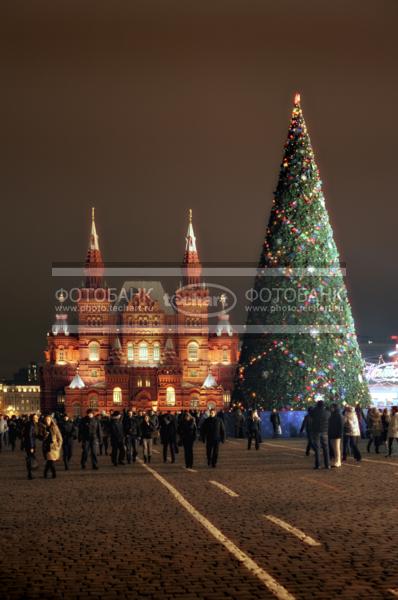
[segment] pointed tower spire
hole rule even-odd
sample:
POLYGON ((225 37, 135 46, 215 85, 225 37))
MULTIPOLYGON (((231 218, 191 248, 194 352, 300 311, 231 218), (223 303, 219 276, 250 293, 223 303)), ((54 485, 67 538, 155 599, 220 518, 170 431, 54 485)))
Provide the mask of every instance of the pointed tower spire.
POLYGON ((96 230, 95 219, 95 207, 92 207, 92 221, 91 232, 89 248, 92 250, 96 250, 99 251, 99 238, 96 230))
POLYGON ((85 266, 85 272, 86 276, 85 287, 91 289, 100 288, 104 286, 103 282, 104 266, 99 246, 99 237, 96 230, 95 217, 95 209, 93 206, 92 211, 92 220, 88 251, 85 266))
POLYGON ((191 285, 200 284, 201 270, 201 266, 198 255, 196 243, 196 238, 193 227, 192 216, 192 209, 189 209, 189 220, 186 238, 186 242, 183 266, 183 285, 191 285))

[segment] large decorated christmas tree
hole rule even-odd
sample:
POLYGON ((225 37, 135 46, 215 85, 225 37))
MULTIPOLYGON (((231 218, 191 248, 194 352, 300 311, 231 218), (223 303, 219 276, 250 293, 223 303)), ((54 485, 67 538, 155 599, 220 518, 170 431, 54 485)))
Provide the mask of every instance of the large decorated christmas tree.
POLYGON ((303 408, 317 400, 367 404, 370 394, 363 378, 363 362, 357 341, 353 319, 338 254, 327 212, 319 173, 300 104, 300 96, 296 93, 292 116, 276 191, 254 286, 247 294, 250 300, 246 330, 243 340, 234 396, 235 400, 243 400, 246 405, 266 408, 283 407, 303 408))

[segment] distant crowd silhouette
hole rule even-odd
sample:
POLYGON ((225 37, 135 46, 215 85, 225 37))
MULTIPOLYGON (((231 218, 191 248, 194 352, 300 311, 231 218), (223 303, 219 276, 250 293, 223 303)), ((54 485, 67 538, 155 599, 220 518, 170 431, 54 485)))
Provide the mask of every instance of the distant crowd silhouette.
MULTIPOLYGON (((143 461, 150 465, 154 444, 162 444, 163 461, 174 463, 179 450, 183 449, 186 470, 194 467, 194 444, 198 439, 206 444, 207 465, 213 468, 217 466, 220 444, 226 440, 226 412, 211 408, 204 412, 190 411, 159 413, 130 410, 98 413, 88 408, 86 416, 72 419, 66 414, 26 415, 21 417, 0 415, 0 452, 5 448, 15 451, 18 441, 20 449, 25 452, 28 479, 33 479, 33 474, 39 468, 38 451, 40 443, 44 460, 44 476, 56 477, 55 463, 62 458, 65 471, 69 469, 76 442, 81 444, 80 467, 84 470, 89 462, 93 470, 98 470, 98 455, 109 455, 114 467, 135 464, 141 447, 143 461)), ((362 458, 358 443, 361 438, 367 438, 367 452, 373 447, 378 455, 384 447, 387 457, 392 455, 394 439, 398 443, 398 406, 381 410, 374 407, 369 408, 366 413, 357 405, 353 407, 347 405, 341 410, 336 403, 327 407, 323 401, 318 401, 315 406, 309 408, 302 422, 300 433, 307 436, 306 455, 313 449, 315 460, 314 469, 320 469, 322 450, 324 468, 328 469, 341 467, 349 454, 359 463, 362 458)), ((262 441, 262 418, 256 409, 244 411, 238 406, 228 416, 236 438, 247 437, 247 451, 253 447, 258 450, 262 441)), ((283 434, 279 412, 274 408, 269 417, 275 439, 283 434)))

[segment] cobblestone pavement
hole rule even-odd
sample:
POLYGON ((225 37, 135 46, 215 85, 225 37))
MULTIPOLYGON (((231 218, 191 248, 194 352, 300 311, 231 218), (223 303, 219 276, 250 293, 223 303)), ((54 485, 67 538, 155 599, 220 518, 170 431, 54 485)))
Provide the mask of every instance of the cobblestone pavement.
POLYGON ((229 440, 221 447, 219 464, 215 470, 205 466, 203 444, 196 444, 194 472, 184 470, 181 452, 175 464, 162 464, 158 446, 150 467, 184 498, 179 498, 140 463, 113 468, 108 457, 100 457, 100 471, 80 470, 77 445, 71 470, 65 473, 59 462, 57 479, 43 480, 41 468, 33 482, 26 479, 23 452, 5 450, 0 454, 1 510, 0 561, 0 597, 4 599, 57 598, 189 598, 212 599, 231 598, 248 599, 289 598, 329 600, 337 597, 352 600, 391 598, 398 596, 398 456, 387 459, 383 455, 365 454, 360 467, 351 459, 341 469, 312 471, 313 460, 304 456, 304 439, 289 440, 266 440, 259 451, 246 451, 245 440, 229 440), (206 528, 200 518, 219 530, 242 553, 282 587, 272 591, 257 572, 250 570, 206 528), (303 532, 307 538, 297 536, 264 515, 271 515, 303 532), (189 512, 182 502, 188 502, 199 514, 199 518, 189 512), (308 537, 312 538, 318 545, 309 545, 308 537))

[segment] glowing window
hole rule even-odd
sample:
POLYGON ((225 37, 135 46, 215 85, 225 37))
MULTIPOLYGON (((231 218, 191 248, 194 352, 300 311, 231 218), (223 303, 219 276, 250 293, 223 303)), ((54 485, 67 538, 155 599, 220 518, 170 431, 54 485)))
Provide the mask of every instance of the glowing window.
POLYGON ((151 386, 151 382, 150 379, 147 378, 145 381, 145 387, 149 387, 151 386))
POLYGON ((96 410, 98 409, 98 397, 96 394, 89 396, 89 408, 96 410))
POLYGON ((175 406, 176 402, 175 394, 175 390, 174 387, 169 386, 166 390, 166 405, 169 406, 175 406))
POLYGON ((88 346, 89 352, 89 361, 90 361, 94 362, 99 360, 100 356, 100 344, 95 341, 91 341, 88 346))
POLYGON ((116 404, 121 404, 122 402, 122 391, 120 387, 114 387, 113 392, 113 403, 116 404))
POLYGON ((138 378, 137 381, 137 387, 143 387, 142 384, 142 378, 138 378))
POLYGON ((223 348, 222 351, 222 362, 225 363, 229 363, 229 353, 228 348, 223 348))
POLYGON ((226 390, 228 391, 224 391, 223 396, 224 405, 228 405, 230 404, 231 396, 230 391, 226 390))
POLYGON ((160 361, 160 344, 157 342, 155 342, 153 346, 153 360, 156 361, 160 361))
POLYGON ((133 344, 132 342, 128 342, 127 347, 127 360, 129 361, 133 361, 134 357, 134 351, 133 344))
POLYGON ((199 346, 197 342, 190 342, 188 345, 188 360, 192 362, 194 362, 198 361, 199 351, 199 346))
POLYGON ((145 342, 141 342, 139 345, 139 360, 142 361, 147 361, 148 359, 148 344, 145 342))

